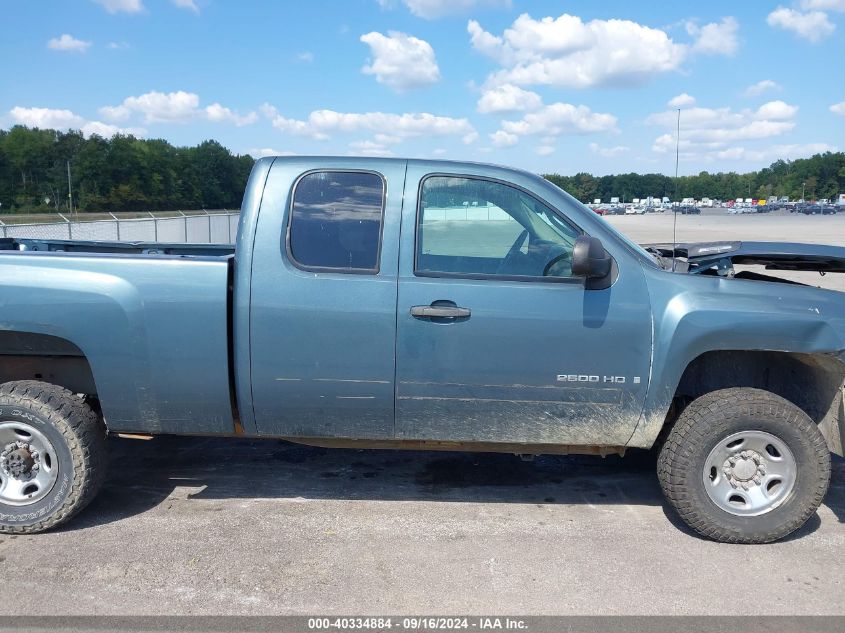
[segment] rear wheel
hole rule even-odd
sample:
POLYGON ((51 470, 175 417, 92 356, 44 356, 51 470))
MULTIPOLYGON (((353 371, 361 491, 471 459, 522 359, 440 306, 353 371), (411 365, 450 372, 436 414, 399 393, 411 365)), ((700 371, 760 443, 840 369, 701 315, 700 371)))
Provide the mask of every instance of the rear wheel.
POLYGON ((59 525, 70 519, 91 501, 99 489, 105 473, 106 459, 106 431, 102 420, 80 397, 58 386, 36 381, 19 381, 0 385, 0 533, 36 533, 59 525))
POLYGON ((695 400, 684 410, 667 438, 658 458, 658 476, 665 495, 687 524, 701 534, 718 541, 737 543, 765 543, 780 539, 802 526, 817 510, 828 487, 830 472, 830 455, 824 439, 814 422, 799 408, 777 395, 757 389, 736 388, 711 392, 695 400))

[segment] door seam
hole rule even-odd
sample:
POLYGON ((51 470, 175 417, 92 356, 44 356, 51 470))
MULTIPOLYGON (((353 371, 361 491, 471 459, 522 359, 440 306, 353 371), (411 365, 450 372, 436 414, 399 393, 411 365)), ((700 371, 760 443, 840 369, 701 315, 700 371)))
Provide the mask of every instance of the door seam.
POLYGON ((404 206, 406 190, 408 169, 408 161, 406 160, 404 173, 400 206, 398 241, 396 268, 396 278, 395 309, 394 317, 395 321, 394 336, 394 369, 393 430, 392 436, 395 440, 397 436, 397 404, 399 396, 398 391, 399 384, 398 379, 398 357, 399 335, 399 298, 401 267, 403 243, 402 240, 402 229, 404 222, 404 206))

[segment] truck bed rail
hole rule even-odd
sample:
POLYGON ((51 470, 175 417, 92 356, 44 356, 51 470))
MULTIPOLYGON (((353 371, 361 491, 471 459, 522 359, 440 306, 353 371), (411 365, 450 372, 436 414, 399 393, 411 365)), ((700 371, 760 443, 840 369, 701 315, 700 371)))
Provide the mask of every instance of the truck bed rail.
POLYGON ((0 238, 0 251, 32 251, 86 253, 143 254, 154 255, 209 256, 227 257, 233 255, 235 251, 234 245, 226 244, 194 244, 142 242, 93 241, 61 240, 11 238, 0 238))

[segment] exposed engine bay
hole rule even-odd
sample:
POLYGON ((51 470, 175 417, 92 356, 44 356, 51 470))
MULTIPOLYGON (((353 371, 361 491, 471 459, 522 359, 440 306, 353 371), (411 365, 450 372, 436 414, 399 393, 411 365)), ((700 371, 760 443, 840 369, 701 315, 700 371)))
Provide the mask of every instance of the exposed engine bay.
POLYGON ((809 286, 813 284, 763 273, 757 271, 816 272, 823 276, 828 273, 845 273, 845 248, 812 244, 769 242, 737 242, 724 242, 663 244, 647 244, 642 246, 656 258, 664 269, 684 273, 809 286))

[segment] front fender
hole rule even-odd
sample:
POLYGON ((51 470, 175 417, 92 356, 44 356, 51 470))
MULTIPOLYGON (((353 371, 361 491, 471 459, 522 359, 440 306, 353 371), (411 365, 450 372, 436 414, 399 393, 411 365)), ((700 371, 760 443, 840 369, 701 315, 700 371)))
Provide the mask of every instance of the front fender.
POLYGON ((819 353, 840 354, 845 350, 845 296, 833 291, 768 282, 675 274, 664 271, 648 270, 646 276, 653 308, 654 328, 654 348, 651 380, 642 415, 627 446, 649 448, 656 439, 663 425, 679 383, 688 365, 701 354, 714 351, 774 351, 813 354, 819 353))

